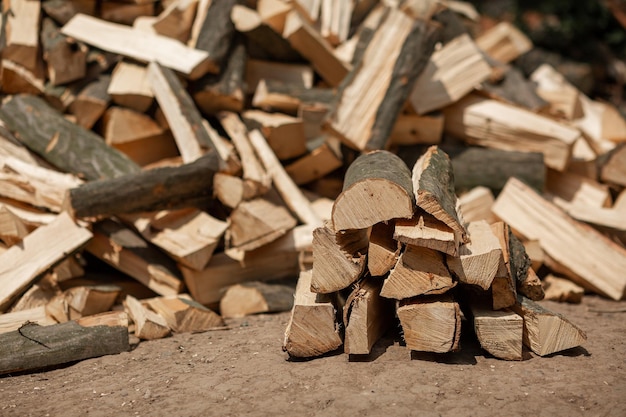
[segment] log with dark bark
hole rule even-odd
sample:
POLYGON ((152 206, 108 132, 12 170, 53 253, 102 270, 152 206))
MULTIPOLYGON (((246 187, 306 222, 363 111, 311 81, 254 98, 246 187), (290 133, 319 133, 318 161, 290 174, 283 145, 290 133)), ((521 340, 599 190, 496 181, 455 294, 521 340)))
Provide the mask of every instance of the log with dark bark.
POLYGON ((220 1, 211 2, 200 27, 197 37, 193 46, 194 48, 208 53, 210 65, 209 72, 218 73, 224 61, 227 57, 235 32, 235 28, 230 16, 233 8, 239 0, 224 0, 220 1))

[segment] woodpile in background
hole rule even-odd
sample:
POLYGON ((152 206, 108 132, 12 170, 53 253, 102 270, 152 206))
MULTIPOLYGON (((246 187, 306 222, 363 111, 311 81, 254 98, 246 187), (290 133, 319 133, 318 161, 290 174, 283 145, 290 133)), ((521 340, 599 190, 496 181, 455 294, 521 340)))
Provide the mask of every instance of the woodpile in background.
MULTIPOLYGON (((544 336, 563 319, 532 302, 543 295, 575 302, 587 290, 617 300, 624 298, 626 177, 626 122, 612 105, 587 97, 550 65, 519 71, 515 60, 534 50, 530 41, 509 22, 487 27, 469 3, 449 1, 180 0, 176 1, 12 0, 2 2, 0 152, 0 328, 8 343, 1 342, 1 373, 47 366, 128 349, 119 337, 130 329, 140 340, 164 337, 172 332, 224 329, 223 317, 293 309, 285 346, 292 356, 314 356, 343 346, 346 353, 363 354, 398 317, 408 348, 441 352, 457 349, 463 307, 485 349, 497 357, 520 359, 521 339, 539 356, 579 344, 585 336, 569 323, 557 339, 544 336), (111 327, 111 346, 94 352, 82 333, 105 324, 111 327), (257 282, 298 277, 295 301, 288 286, 257 282), (26 351, 38 361, 21 360, 16 351, 26 351)), ((93 333, 104 345, 109 336, 93 333)))

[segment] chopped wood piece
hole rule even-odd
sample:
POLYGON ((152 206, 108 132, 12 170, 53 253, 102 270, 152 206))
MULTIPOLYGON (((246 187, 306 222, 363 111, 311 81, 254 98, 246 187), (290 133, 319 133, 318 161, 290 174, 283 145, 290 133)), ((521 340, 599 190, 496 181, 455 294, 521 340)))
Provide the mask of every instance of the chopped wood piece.
POLYGON ((270 284, 256 281, 243 284, 234 285, 228 288, 220 301, 220 312, 223 317, 244 317, 248 315, 260 313, 268 313, 288 311, 293 307, 294 295, 294 289, 289 286, 278 284, 270 284))
MULTIPOLYGON (((249 59, 246 63, 245 80, 247 88, 246 93, 251 94, 255 92, 260 81, 265 80, 277 81, 296 86, 302 89, 310 89, 313 87, 314 73, 310 65, 298 64, 293 64, 278 62, 253 59, 249 59)), ((281 2, 280 0, 275 0, 281 2)))
POLYGON ((256 187, 252 186, 250 182, 238 177, 226 174, 216 173, 214 177, 213 187, 214 193, 218 200, 227 207, 234 209, 243 201, 253 199, 257 193, 256 187))
POLYGON ((8 94, 21 94, 44 95, 46 88, 44 84, 45 80, 26 68, 18 64, 8 60, 3 59, 1 64, 2 70, 1 78, 2 82, 2 92, 8 94))
POLYGON ((460 243, 459 235, 444 223, 429 214, 419 210, 412 219, 398 219, 396 222, 393 238, 403 243, 435 250, 454 256, 458 255, 460 243))
POLYGON ((14 373, 21 371, 34 370, 95 357, 124 352, 130 350, 127 326, 104 326, 84 327, 73 321, 49 326, 40 326, 36 324, 25 324, 15 331, 0 336, 0 374, 14 373))
POLYGON ((135 334, 139 339, 148 340, 160 339, 169 336, 171 331, 165 318, 143 306, 140 301, 133 297, 128 295, 124 301, 125 309, 129 316, 135 324, 135 334))
POLYGON ((347 299, 343 312, 345 329, 344 352, 351 355, 366 355, 370 353, 373 346, 386 332, 393 325, 394 311, 394 302, 380 296, 381 282, 374 278, 370 278, 358 283, 347 299))
POLYGON ((560 172, 548 169, 547 173, 546 182, 546 192, 551 201, 567 211, 570 206, 586 206, 597 209, 610 206, 611 198, 609 187, 606 185, 577 174, 568 172, 560 172))
POLYGON ((257 11, 263 22, 280 34, 283 32, 285 22, 287 14, 292 10, 292 5, 282 0, 257 0, 257 11))
POLYGON ((294 8, 298 10, 301 15, 307 19, 310 23, 317 23, 320 13, 321 4, 323 0, 297 0, 293 2, 294 8))
POLYGON ((404 251, 400 255, 395 266, 385 280, 381 292, 381 296, 401 300, 420 295, 429 295, 445 293, 456 285, 445 263, 444 257, 439 251, 417 246, 407 245, 404 251))
POLYGON ((67 303, 69 310, 69 319, 73 320, 81 317, 94 315, 105 312, 110 310, 121 293, 122 288, 110 285, 101 285, 99 286, 84 286, 74 287, 67 290, 61 295, 67 303))
POLYGON ((69 121, 39 98, 32 96, 21 95, 12 97, 9 101, 5 101, 0 110, 0 117, 9 129, 15 133, 19 140, 47 161, 64 171, 73 173, 88 180, 117 177, 126 174, 138 172, 140 168, 124 155, 106 145, 101 137, 69 121))
POLYGON ((27 225, 9 208, 3 205, 0 205, 0 241, 4 243, 8 247, 15 245, 22 241, 24 237, 28 235, 29 231, 27 225))
POLYGON ((106 220, 94 225, 94 237, 86 247, 87 251, 117 269, 127 274, 159 294, 164 295, 176 295, 182 290, 183 284, 179 271, 174 262, 129 229, 111 220, 106 220))
POLYGON ((415 21, 397 9, 391 9, 389 13, 375 33, 363 55, 360 65, 356 66, 340 90, 338 107, 328 116, 324 128, 338 137, 348 146, 360 150, 385 149, 396 120, 418 77, 424 68, 435 44, 438 32, 432 24, 422 21, 415 21))
POLYGON ((352 14, 353 4, 352 0, 341 0, 337 1, 331 0, 321 0, 320 30, 321 34, 331 45, 337 45, 346 41, 349 33, 352 14))
POLYGON ((107 75, 101 75, 95 80, 89 83, 77 93, 75 98, 69 106, 69 111, 76 119, 77 124, 87 129, 91 129, 104 113, 110 102, 111 98, 107 91, 111 81, 111 76, 107 75))
POLYGON ((39 28, 41 20, 41 1, 19 0, 8 0, 3 3, 3 12, 6 17, 3 30, 6 38, 2 54, 2 58, 16 63, 26 68, 31 71, 36 72, 39 62, 40 45, 39 42, 39 28))
POLYGON ((236 248, 243 251, 248 251, 253 250, 273 241, 282 236, 298 224, 296 219, 292 217, 284 206, 277 205, 267 200, 258 198, 253 200, 242 202, 234 209, 229 218, 230 225, 226 233, 226 238, 227 246, 236 248))
POLYGON ((116 104, 133 109, 139 112, 146 112, 150 107, 154 100, 154 95, 148 77, 148 68, 144 65, 140 65, 125 61, 120 61, 116 66, 112 74, 110 83, 108 87, 107 92, 116 104))
POLYGON ((283 37, 288 40, 292 47, 308 60, 319 75, 330 85, 334 87, 338 86, 350 70, 349 66, 338 59, 334 53, 332 47, 309 23, 302 19, 301 15, 297 11, 293 10, 287 15, 283 33, 283 37))
POLYGON ((105 312, 80 318, 75 321, 79 324, 84 327, 106 326, 111 327, 120 326, 128 329, 129 323, 129 318, 127 313, 123 311, 109 311, 105 312))
POLYGON ((132 25, 136 19, 142 16, 150 16, 154 15, 155 7, 155 2, 132 3, 113 1, 104 1, 100 6, 100 12, 99 14, 102 19, 109 22, 119 23, 125 25, 132 25))
POLYGON ((611 152, 608 155, 606 162, 604 162, 600 170, 600 179, 604 182, 621 186, 626 186, 626 143, 617 147, 611 152))
POLYGON ((323 137, 323 142, 309 153, 303 156, 285 167, 285 170, 292 179, 296 185, 301 185, 306 184, 321 178, 341 167, 343 163, 340 155, 332 144, 332 137, 323 137))
POLYGON ((432 113, 434 114, 424 115, 400 114, 398 117, 391 133, 390 140, 391 145, 415 145, 420 144, 427 145, 431 145, 440 143, 442 139, 444 124, 444 119, 443 114, 439 113, 432 113))
POLYGON ((460 138, 469 143, 496 149, 513 150, 524 152, 540 152, 544 154, 545 164, 551 168, 561 171, 565 170, 570 158, 574 143, 581 135, 579 130, 537 114, 511 105, 493 100, 481 98, 475 95, 470 95, 454 104, 444 109, 446 132, 460 138))
POLYGON ((87 242, 93 235, 86 229, 75 224, 67 214, 62 213, 49 226, 42 226, 25 237, 20 244, 10 248, 0 256, 0 311, 5 312, 12 302, 28 288, 41 274, 87 242))
POLYGON ((273 110, 280 111, 285 113, 296 114, 298 110, 303 103, 322 103, 328 105, 334 100, 335 91, 327 88, 303 88, 297 83, 291 84, 270 79, 264 79, 259 81, 252 100, 252 106, 268 111, 273 110))
POLYGON ((491 73, 491 68, 469 35, 465 34, 447 43, 442 49, 434 52, 426 66, 418 78, 412 91, 409 100, 416 112, 422 115, 441 108, 458 100, 468 93, 477 85, 486 79, 491 73))
POLYGON ((372 276, 383 276, 395 266, 398 260, 402 246, 399 242, 394 239, 394 221, 387 223, 378 223, 371 227, 367 252, 367 266, 369 271, 372 276))
POLYGON ((553 312, 539 304, 520 295, 517 304, 512 307, 515 312, 523 317, 524 324, 523 343, 535 353, 540 356, 544 356, 579 346, 587 339, 586 334, 577 326, 558 313, 553 312))
POLYGON ((24 222, 31 230, 43 225, 51 224, 56 219, 58 215, 53 213, 47 212, 29 205, 19 203, 13 200, 4 199, 0 198, 0 205, 8 208, 24 222))
POLYGON ((422 298, 418 297, 401 301, 396 313, 400 320, 406 345, 410 350, 444 353, 458 350, 461 330, 461 312, 458 303, 454 301, 452 297, 447 295, 422 298))
POLYGON ((313 268, 311 274, 311 291, 318 293, 330 293, 344 289, 361 277, 365 271, 366 265, 367 236, 363 233, 344 233, 338 236, 329 224, 316 228, 313 232, 313 268))
POLYGON ((115 178, 89 182, 70 190, 66 199, 65 206, 71 211, 72 215, 79 218, 92 217, 104 217, 116 214, 133 213, 189 206, 196 202, 212 199, 212 191, 213 175, 219 170, 219 162, 215 152, 210 152, 194 162, 174 167, 161 167, 115 178))
POLYGON ((469 224, 467 229, 469 234, 470 241, 461 246, 458 257, 453 257, 448 255, 447 262, 449 268, 458 278, 460 282, 479 286, 485 290, 489 289, 503 262, 502 250, 498 239, 493 233, 488 223, 484 221, 479 221, 469 224))
POLYGON ((280 161, 293 158, 300 156, 306 152, 306 139, 304 129, 304 125, 301 119, 278 113, 268 113, 257 110, 248 110, 241 115, 249 130, 259 129, 280 161))
POLYGON ((156 20, 152 25, 156 33, 165 36, 176 39, 184 43, 187 42, 191 33, 191 29, 196 13, 196 9, 198 5, 198 0, 178 0, 168 5, 159 15, 156 20))
POLYGON ((495 217, 491 211, 491 207, 495 201, 495 198, 492 192, 489 188, 482 186, 478 186, 473 188, 469 191, 461 195, 458 200, 459 208, 459 213, 464 222, 470 223, 476 221, 483 220, 490 224, 496 221, 495 217))
POLYGON ((165 319, 169 328, 175 333, 196 332, 201 332, 217 328, 221 328, 225 325, 223 319, 213 311, 193 300, 180 297, 159 297, 148 300, 149 307, 165 319))
POLYGON ((65 36, 61 35, 60 30, 54 22, 49 18, 44 18, 42 26, 41 37, 44 52, 43 57, 47 64, 47 70, 48 78, 53 86, 64 84, 81 79, 86 75, 86 65, 87 49, 85 45, 70 42, 65 36))
POLYGON ((326 301, 328 297, 311 292, 311 271, 302 271, 296 289, 294 303, 286 330, 283 345, 283 350, 293 357, 315 357, 339 348, 342 344, 342 339, 339 332, 339 325, 337 321, 335 308, 331 302, 326 301))
POLYGON ((510 256, 510 244, 509 240, 511 233, 510 228, 502 222, 496 222, 490 225, 492 232, 498 240, 502 251, 502 255, 501 264, 491 285, 492 305, 493 310, 500 310, 504 308, 512 306, 516 302, 517 296, 516 288, 517 284, 516 276, 511 273, 510 256))
POLYGON ((549 103, 548 113, 558 117, 563 117, 569 120, 577 119, 583 116, 583 111, 580 97, 582 93, 575 87, 567 81, 565 77, 549 64, 542 64, 531 74, 530 79, 537 84, 537 94, 549 103))
POLYGON ((196 270, 202 270, 209 262, 222 236, 226 230, 228 223, 219 220, 202 211, 194 209, 183 209, 172 211, 162 211, 151 213, 143 213, 121 216, 124 220, 132 222, 134 228, 148 241, 165 251, 168 255, 181 264, 196 270))
POLYGON ((415 163, 412 173, 412 182, 417 206, 444 223, 456 233, 463 242, 468 242, 465 229, 461 223, 456 210, 456 198, 454 182, 454 176, 450 159, 446 153, 436 146, 431 146, 415 163))
POLYGON ((523 324, 524 320, 517 314, 509 310, 494 311, 486 307, 471 303, 470 306, 473 317, 474 330, 482 348, 495 357, 500 359, 509 360, 522 360, 522 356, 523 324))
POLYGON ((197 79, 213 68, 212 57, 204 50, 190 48, 176 40, 166 37, 137 30, 127 26, 108 22, 79 13, 72 18, 61 30, 63 34, 110 52, 117 53, 142 62, 157 62, 192 79, 197 79), (131 38, 134 42, 128 42, 131 38))
MULTIPOLYGON (((531 262, 531 268, 536 271, 543 265, 544 261, 544 253, 540 243, 538 240, 525 240, 523 244, 525 251, 531 262)), ((533 299, 533 298, 527 295, 527 297, 533 299)))
POLYGON ((581 303, 584 292, 585 289, 569 280, 565 279, 549 274, 542 280, 545 294, 545 300, 547 300, 577 304, 581 303))
POLYGON ((626 277, 618 271, 626 270, 626 250, 591 228, 572 219, 561 210, 543 198, 518 180, 511 178, 493 206, 494 213, 518 232, 525 239, 538 240, 547 255, 554 261, 562 265, 566 276, 585 288, 616 300, 623 299, 626 289, 626 277))
POLYGON ((509 22, 501 22, 495 26, 480 35, 476 40, 477 45, 493 59, 503 63, 508 63, 514 60, 521 55, 529 51, 532 47, 532 42, 518 29, 509 22))
POLYGON ((413 216, 415 201, 410 171, 401 159, 392 153, 385 151, 378 151, 359 156, 349 167, 346 172, 342 194, 337 199, 333 208, 332 218, 334 230, 359 229, 365 229, 377 223, 396 218, 409 218, 413 216))
POLYGON ((209 63, 208 72, 219 73, 224 61, 227 57, 235 32, 235 28, 233 23, 230 18, 231 12, 238 0, 225 0, 221 1, 209 1, 208 8, 205 13, 198 13, 196 20, 200 19, 197 24, 198 28, 197 36, 194 38, 194 42, 191 46, 200 51, 206 51, 209 58, 208 63, 209 63))
POLYGON ((49 0, 41 2, 41 6, 45 13, 52 18, 58 23, 63 25, 69 21, 75 14, 80 13, 91 15, 96 15, 96 0, 49 0))
POLYGON ((41 304, 41 306, 11 312, 0 315, 0 334, 11 332, 17 330, 26 323, 34 323, 42 326, 46 326, 56 324, 56 320, 47 314, 45 306, 41 304))

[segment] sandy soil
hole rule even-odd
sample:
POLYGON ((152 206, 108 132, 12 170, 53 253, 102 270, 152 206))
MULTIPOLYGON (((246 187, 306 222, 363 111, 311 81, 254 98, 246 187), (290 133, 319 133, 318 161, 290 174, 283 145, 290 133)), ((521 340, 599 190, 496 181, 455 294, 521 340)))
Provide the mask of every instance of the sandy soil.
POLYGON ((528 353, 525 361, 509 362, 495 359, 482 352, 467 328, 461 353, 440 355, 411 353, 392 333, 377 344, 371 357, 351 362, 346 354, 337 354, 302 362, 289 361, 281 350, 282 336, 289 314, 263 315, 230 321, 231 329, 200 334, 181 334, 162 340, 140 343, 131 352, 88 360, 45 372, 0 378, 0 416, 256 416, 279 415, 320 416, 547 416, 626 416, 626 312, 626 302, 616 303, 588 295, 580 306, 544 302, 548 307, 565 315, 587 332, 588 340, 584 347, 542 358, 528 353))

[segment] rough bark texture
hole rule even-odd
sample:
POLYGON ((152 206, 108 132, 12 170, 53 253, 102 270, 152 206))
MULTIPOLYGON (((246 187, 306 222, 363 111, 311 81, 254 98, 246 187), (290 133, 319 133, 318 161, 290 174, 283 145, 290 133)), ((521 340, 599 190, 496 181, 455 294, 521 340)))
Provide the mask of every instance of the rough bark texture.
POLYGON ((214 64, 211 72, 217 73, 226 57, 235 34, 235 28, 230 18, 231 10, 238 0, 223 0, 221 1, 212 1, 207 12, 206 17, 201 27, 196 43, 195 48, 201 50, 208 52, 209 58, 214 64))

